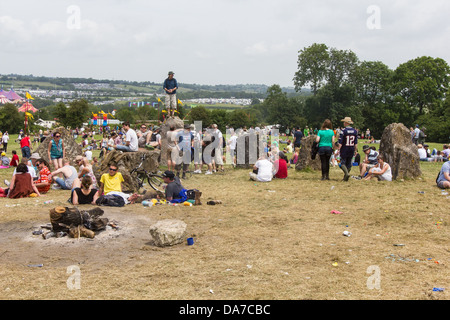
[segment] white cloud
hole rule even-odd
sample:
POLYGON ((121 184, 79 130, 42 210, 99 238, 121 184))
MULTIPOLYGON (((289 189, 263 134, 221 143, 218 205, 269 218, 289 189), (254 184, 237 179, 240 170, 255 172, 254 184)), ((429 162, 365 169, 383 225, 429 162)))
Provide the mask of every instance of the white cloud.
POLYGON ((0 35, 3 47, 0 53, 0 62, 9 61, 2 64, 2 73, 30 73, 42 75, 63 73, 67 76, 97 77, 104 78, 113 75, 116 79, 162 81, 168 70, 176 69, 178 81, 215 84, 226 83, 260 83, 292 86, 292 77, 295 72, 298 51, 314 43, 324 43, 330 47, 354 51, 361 60, 379 60, 393 68, 399 64, 421 55, 438 56, 450 62, 450 53, 448 15, 450 11, 450 2, 445 0, 373 1, 328 0, 318 1, 282 0, 277 1, 261 0, 195 0, 189 1, 173 0, 169 3, 143 0, 55 1, 46 0, 36 1, 25 0, 21 1, 2 1, 0 11, 0 35), (381 30, 368 30, 367 25, 369 14, 366 9, 372 4, 380 8, 381 30), (66 26, 72 16, 66 10, 74 4, 79 8, 80 29, 71 29, 66 26))

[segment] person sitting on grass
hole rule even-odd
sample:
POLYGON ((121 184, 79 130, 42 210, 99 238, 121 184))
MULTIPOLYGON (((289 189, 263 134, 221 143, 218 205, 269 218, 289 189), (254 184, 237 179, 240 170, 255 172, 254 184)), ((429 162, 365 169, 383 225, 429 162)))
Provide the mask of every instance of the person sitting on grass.
POLYGON ((78 179, 78 175, 76 170, 72 165, 71 167, 70 162, 66 157, 63 161, 64 166, 56 170, 51 173, 51 176, 53 179, 61 189, 66 190, 71 190, 73 187, 74 182, 78 179), (61 173, 62 173, 64 178, 56 177, 57 178, 54 177, 61 173))
POLYGON ((442 166, 439 174, 436 180, 437 186, 442 189, 446 189, 450 188, 450 161, 446 161, 442 166))
POLYGON ((171 171, 165 171, 162 176, 164 181, 167 185, 165 188, 165 195, 166 201, 173 203, 184 203, 187 199, 186 189, 182 185, 180 179, 171 171))
POLYGON ((8 189, 5 189, 4 192, 8 198, 20 198, 29 197, 33 195, 40 196, 40 194, 33 182, 33 178, 28 172, 28 166, 24 163, 20 163, 17 168, 15 174, 14 174, 8 189))
POLYGON ((118 170, 118 166, 115 164, 110 164, 109 167, 109 172, 102 175, 100 181, 99 188, 98 192, 100 196, 104 194, 106 195, 107 194, 114 191, 118 192, 122 192, 122 184, 124 181, 124 179, 122 175, 118 170))
POLYGON ((48 192, 51 186, 51 179, 50 177, 51 173, 49 169, 49 164, 43 159, 38 159, 36 162, 37 167, 39 171, 39 179, 35 180, 34 183, 38 190, 41 194, 44 194, 48 192))
POLYGON ((93 182, 90 176, 82 176, 80 187, 77 187, 72 190, 71 195, 69 202, 74 205, 85 204, 91 204, 95 205, 98 197, 99 197, 97 189, 93 188, 93 182))
POLYGON ((12 157, 10 161, 10 166, 17 167, 19 163, 19 158, 16 151, 14 150, 12 150, 12 157))
POLYGON ((360 177, 364 177, 366 173, 369 169, 373 168, 376 166, 379 153, 371 148, 367 145, 363 145, 363 151, 365 154, 365 158, 361 164, 360 165, 360 177))
POLYGON ((263 153, 259 159, 254 165, 253 170, 254 171, 249 173, 251 181, 252 180, 262 182, 269 182, 272 180, 273 174, 273 165, 267 158, 267 154, 263 153))
POLYGON ((7 157, 5 152, 3 152, 1 153, 0 164, 0 169, 7 168, 11 167, 10 166, 10 159, 7 157))
POLYGON ((286 179, 288 176, 288 160, 284 153, 279 151, 278 155, 278 159, 276 159, 274 163, 274 167, 275 171, 274 178, 282 179, 286 179))
POLYGON ((82 177, 88 175, 91 179, 93 188, 98 189, 97 182, 97 180, 94 173, 93 172, 93 167, 89 160, 88 161, 87 157, 77 156, 75 160, 79 167, 78 180, 79 178, 80 183, 77 184, 76 187, 79 187, 82 177))
POLYGON ((369 180, 373 178, 377 178, 380 181, 392 181, 392 171, 390 165, 384 161, 384 156, 380 154, 377 159, 378 159, 378 162, 376 166, 368 171, 368 173, 364 180, 369 180))

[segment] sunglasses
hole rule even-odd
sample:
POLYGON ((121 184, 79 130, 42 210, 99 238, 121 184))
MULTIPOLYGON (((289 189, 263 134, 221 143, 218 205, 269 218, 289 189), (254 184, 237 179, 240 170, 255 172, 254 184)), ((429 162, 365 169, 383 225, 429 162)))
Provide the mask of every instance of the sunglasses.
POLYGON ((56 136, 54 137, 57 138, 61 137, 62 136, 58 135, 56 136))
POLYGON ((109 168, 110 171, 117 171, 118 169, 109 168))

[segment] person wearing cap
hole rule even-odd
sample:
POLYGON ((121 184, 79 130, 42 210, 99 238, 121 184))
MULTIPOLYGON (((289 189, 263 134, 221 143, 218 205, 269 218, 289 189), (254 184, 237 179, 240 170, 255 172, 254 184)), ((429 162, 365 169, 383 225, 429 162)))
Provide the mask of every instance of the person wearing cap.
POLYGON ((168 74, 168 78, 165 79, 164 83, 163 88, 165 92, 165 103, 168 113, 169 111, 169 116, 174 117, 174 113, 177 108, 177 102, 176 91, 178 88, 177 80, 174 78, 174 74, 171 70, 168 74))
POLYGON ((364 161, 360 164, 360 177, 363 177, 369 169, 375 167, 378 162, 378 157, 379 153, 371 148, 370 147, 369 145, 364 145, 363 148, 363 152, 365 153, 365 157, 364 161))
POLYGON ((7 157, 5 152, 2 152, 1 155, 0 168, 9 168, 10 164, 10 159, 7 157))
POLYGON ((35 169, 37 171, 38 171, 37 160, 42 158, 41 157, 39 154, 40 153, 33 153, 30 158, 31 164, 35 169))
POLYGON ((187 200, 187 197, 185 193, 185 189, 183 187, 179 178, 175 176, 175 174, 171 171, 166 170, 162 175, 164 181, 167 185, 165 189, 165 197, 167 201, 177 203, 183 202, 187 200))
POLYGON ((340 166, 341 169, 344 173, 343 181, 348 181, 350 176, 349 174, 352 167, 352 159, 355 151, 357 147, 358 138, 358 134, 357 130, 350 126, 354 123, 350 117, 346 117, 340 121, 344 122, 343 123, 345 128, 341 131, 338 143, 339 145, 339 149, 341 161, 340 166))

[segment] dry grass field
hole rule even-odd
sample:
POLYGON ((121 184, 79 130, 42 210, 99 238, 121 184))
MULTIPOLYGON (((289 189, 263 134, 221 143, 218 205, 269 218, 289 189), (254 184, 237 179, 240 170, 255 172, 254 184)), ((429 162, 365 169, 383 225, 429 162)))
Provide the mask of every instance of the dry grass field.
MULTIPOLYGON (((227 167, 225 172, 211 176, 195 175, 183 182, 185 187, 200 189, 203 193, 201 207, 167 206, 145 207, 138 203, 121 208, 103 207, 105 217, 117 222, 119 230, 108 229, 92 239, 53 238, 45 240, 40 236, 32 235, 32 231, 49 222, 49 209, 59 205, 67 206, 69 191, 53 190, 41 198, 14 199, 0 198, 0 299, 76 300, 125 299, 177 300, 181 299, 204 300, 449 300, 449 197, 436 187, 434 181, 441 163, 422 163, 423 177, 416 180, 386 182, 350 180, 342 183, 342 171, 332 167, 330 181, 320 181, 320 172, 298 172, 290 168, 288 179, 262 183, 249 181, 248 171, 227 167), (195 243, 191 246, 184 244, 163 248, 152 245, 149 226, 161 219, 179 219, 185 222, 195 243), (79 267, 80 285, 76 290, 68 284, 70 266, 79 267), (205 205, 211 199, 223 200, 221 205, 205 205), (445 288, 442 292, 433 291, 433 288, 445 288), (47 200, 54 200, 53 204, 42 204, 47 200), (332 214, 331 210, 338 210, 342 214, 332 214), (349 231, 351 236, 344 236, 343 231, 349 231)), ((12 168, 0 171, 0 185, 4 187, 3 180, 11 178, 12 168)))

